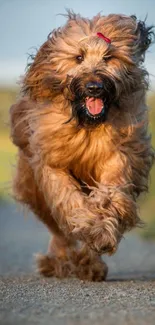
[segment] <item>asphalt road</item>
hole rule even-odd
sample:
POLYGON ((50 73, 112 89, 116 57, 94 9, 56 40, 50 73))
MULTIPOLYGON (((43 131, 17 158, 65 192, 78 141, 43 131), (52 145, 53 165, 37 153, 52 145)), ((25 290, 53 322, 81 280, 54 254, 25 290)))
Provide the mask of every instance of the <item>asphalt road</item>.
POLYGON ((13 205, 0 204, 0 324, 3 325, 29 325, 75 325, 79 324, 84 325, 99 325, 103 324, 110 325, 122 325, 127 324, 132 325, 155 324, 155 243, 144 242, 134 235, 127 236, 121 243, 118 252, 112 257, 104 257, 109 267, 109 274, 107 282, 97 283, 91 283, 73 279, 58 280, 53 278, 47 279, 40 277, 35 271, 35 267, 33 254, 46 251, 49 235, 44 226, 37 221, 34 217, 30 216, 24 218, 22 212, 13 205))

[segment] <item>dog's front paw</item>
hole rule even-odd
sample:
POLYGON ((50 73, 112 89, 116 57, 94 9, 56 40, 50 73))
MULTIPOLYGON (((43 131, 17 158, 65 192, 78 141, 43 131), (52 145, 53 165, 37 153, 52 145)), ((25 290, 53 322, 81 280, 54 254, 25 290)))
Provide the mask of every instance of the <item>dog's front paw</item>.
POLYGON ((120 233, 118 231, 118 222, 116 218, 110 217, 100 218, 100 216, 94 216, 94 218, 91 217, 88 221, 83 224, 80 225, 80 223, 74 228, 73 233, 76 237, 76 238, 85 242, 89 245, 91 249, 95 250, 100 255, 105 253, 112 254, 117 250, 117 247, 121 237, 120 233))
POLYGON ((100 255, 103 254, 107 253, 110 255, 114 254, 116 252, 119 240, 120 240, 120 236, 118 234, 117 225, 117 221, 113 220, 96 220, 95 224, 93 226, 90 230, 90 236, 87 237, 89 238, 86 238, 88 245, 100 255))

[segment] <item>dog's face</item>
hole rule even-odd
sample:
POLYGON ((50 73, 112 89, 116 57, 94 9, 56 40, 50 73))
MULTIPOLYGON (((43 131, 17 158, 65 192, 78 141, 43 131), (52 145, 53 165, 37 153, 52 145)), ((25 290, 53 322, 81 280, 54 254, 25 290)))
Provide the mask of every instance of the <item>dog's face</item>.
POLYGON ((142 65, 146 49, 148 48, 152 40, 152 27, 147 28, 144 22, 138 22, 135 16, 128 17, 121 15, 97 16, 90 20, 82 18, 78 15, 69 12, 69 18, 66 25, 50 34, 47 42, 42 46, 29 69, 25 79, 26 83, 26 89, 33 89, 37 99, 43 95, 48 98, 56 96, 62 96, 69 101, 72 108, 72 115, 77 118, 79 124, 84 126, 89 125, 96 125, 105 121, 108 117, 108 111, 111 106, 119 108, 120 99, 125 96, 132 96, 132 93, 142 88, 146 87, 146 72, 142 65))

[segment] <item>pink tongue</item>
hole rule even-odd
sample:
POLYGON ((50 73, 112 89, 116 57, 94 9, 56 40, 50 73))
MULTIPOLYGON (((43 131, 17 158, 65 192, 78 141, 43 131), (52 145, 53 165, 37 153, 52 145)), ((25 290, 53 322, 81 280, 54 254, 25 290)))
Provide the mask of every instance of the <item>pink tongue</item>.
POLYGON ((89 111, 92 115, 96 115, 100 113, 101 112, 104 105, 103 101, 101 99, 97 98, 90 97, 92 98, 87 97, 86 100, 86 106, 89 111))

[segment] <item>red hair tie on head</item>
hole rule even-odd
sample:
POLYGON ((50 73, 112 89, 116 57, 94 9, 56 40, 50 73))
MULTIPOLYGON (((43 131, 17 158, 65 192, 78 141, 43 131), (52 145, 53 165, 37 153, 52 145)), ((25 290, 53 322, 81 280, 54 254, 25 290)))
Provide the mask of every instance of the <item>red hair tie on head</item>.
POLYGON ((103 35, 103 34, 99 32, 98 31, 96 35, 100 38, 101 38, 108 43, 111 44, 111 40, 103 35))

